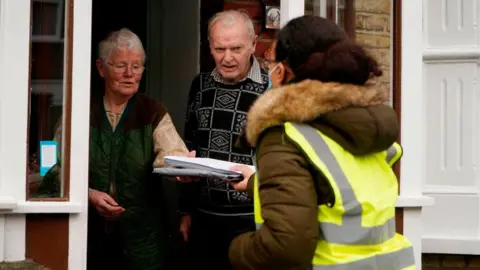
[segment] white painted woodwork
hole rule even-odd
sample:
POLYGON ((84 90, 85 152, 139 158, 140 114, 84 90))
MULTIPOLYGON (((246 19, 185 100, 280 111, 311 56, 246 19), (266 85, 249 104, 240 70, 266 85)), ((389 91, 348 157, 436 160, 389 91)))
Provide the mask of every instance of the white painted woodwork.
POLYGON ((424 7, 423 14, 423 60, 424 64, 423 73, 424 84, 419 94, 425 95, 426 130, 424 135, 427 139, 425 144, 426 156, 426 176, 423 180, 423 194, 435 198, 435 205, 424 209, 422 219, 424 228, 423 239, 423 252, 434 253, 480 254, 480 200, 479 196, 480 176, 478 171, 480 146, 480 88, 478 83, 479 77, 480 51, 479 33, 480 0, 423 0, 424 7))

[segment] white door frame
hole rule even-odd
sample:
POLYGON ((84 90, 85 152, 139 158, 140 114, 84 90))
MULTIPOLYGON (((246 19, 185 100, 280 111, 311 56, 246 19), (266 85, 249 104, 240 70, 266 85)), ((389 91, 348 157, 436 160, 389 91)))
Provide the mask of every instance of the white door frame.
POLYGON ((86 266, 87 220, 88 166, 90 82, 90 57, 91 45, 91 27, 92 0, 75 0, 74 5, 73 51, 72 68, 74 70, 72 79, 71 146, 71 157, 70 184, 70 201, 49 202, 26 201, 26 176, 28 111, 30 50, 30 0, 0 0, 0 65, 0 238, 0 261, 25 261, 26 241, 25 215, 31 213, 60 213, 69 214, 69 247, 68 270, 84 270, 86 266))

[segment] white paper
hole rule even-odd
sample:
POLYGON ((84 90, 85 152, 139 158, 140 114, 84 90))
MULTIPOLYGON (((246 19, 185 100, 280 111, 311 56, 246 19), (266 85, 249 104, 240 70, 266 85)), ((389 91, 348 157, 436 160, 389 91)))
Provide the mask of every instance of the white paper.
POLYGON ((56 145, 43 145, 41 148, 41 158, 42 158, 41 162, 41 166, 44 167, 50 167, 54 166, 57 162, 56 157, 57 153, 57 149, 56 145))
MULTIPOLYGON (((244 165, 246 164, 242 164, 224 161, 215 159, 207 158, 190 157, 174 156, 167 156, 164 158, 167 158, 171 160, 175 160, 184 162, 188 162, 194 164, 206 166, 216 169, 226 170, 230 170, 231 172, 231 167, 235 166, 236 165, 244 165)), ((255 167, 250 165, 245 165, 249 167, 253 170, 254 171, 255 171, 255 167)))

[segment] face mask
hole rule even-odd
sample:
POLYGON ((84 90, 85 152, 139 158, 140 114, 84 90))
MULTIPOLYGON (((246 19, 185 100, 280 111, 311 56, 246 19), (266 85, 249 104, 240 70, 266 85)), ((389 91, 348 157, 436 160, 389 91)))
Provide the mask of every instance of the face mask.
POLYGON ((275 70, 276 69, 278 68, 281 63, 277 63, 274 68, 269 71, 268 76, 269 80, 267 89, 271 88, 272 86, 271 75, 275 70))

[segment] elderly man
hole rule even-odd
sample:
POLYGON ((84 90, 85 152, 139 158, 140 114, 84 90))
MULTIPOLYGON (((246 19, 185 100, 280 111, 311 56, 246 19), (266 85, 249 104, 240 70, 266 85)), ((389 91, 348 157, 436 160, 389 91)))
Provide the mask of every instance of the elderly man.
MULTIPOLYGON (((268 74, 262 69, 254 56, 257 39, 252 22, 247 13, 231 10, 216 13, 209 21, 208 32, 211 53, 215 61, 216 67, 212 72, 198 74, 193 80, 190 91, 185 131, 185 139, 189 147, 196 150, 198 156, 211 158, 245 164, 253 164, 253 150, 242 150, 234 147, 237 139, 243 131, 247 116, 247 112, 254 100, 268 88, 268 74)), ((228 249, 233 238, 243 232, 254 230, 253 207, 251 198, 244 192, 237 192, 228 184, 218 179, 208 178, 197 183, 182 184, 184 199, 180 203, 181 210, 190 214, 185 216, 181 225, 181 230, 186 240, 191 217, 192 227, 190 241, 194 254, 197 258, 194 262, 197 267, 208 269, 230 269, 228 258, 228 249), (199 183, 198 189, 193 188, 199 183)))

